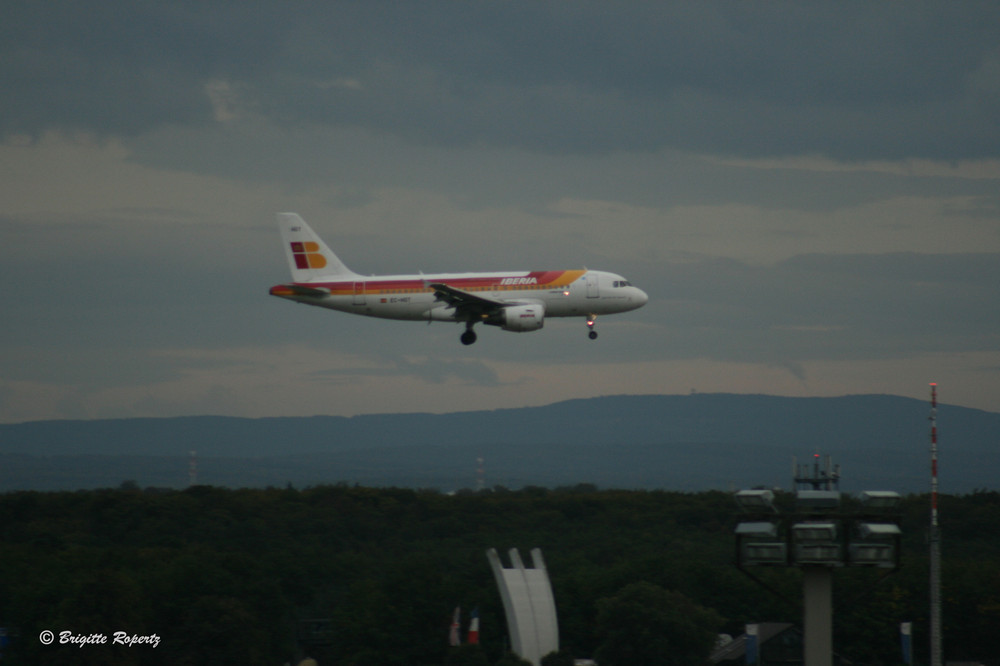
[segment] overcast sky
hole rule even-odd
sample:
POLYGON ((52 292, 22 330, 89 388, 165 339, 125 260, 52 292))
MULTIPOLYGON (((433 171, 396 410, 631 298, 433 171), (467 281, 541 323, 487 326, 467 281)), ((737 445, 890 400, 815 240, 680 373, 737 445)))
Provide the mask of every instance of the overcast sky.
POLYGON ((748 392, 798 396, 889 393, 927 399, 929 381, 939 382, 941 401, 1000 412, 1000 4, 994 2, 272 2, 15 2, 0 25, 0 421, 208 414, 256 416, 464 410, 546 404, 569 398, 628 393, 748 392), (593 268, 621 273, 651 296, 642 310, 598 319, 599 340, 589 341, 583 320, 549 320, 542 331, 518 335, 487 327, 471 348, 458 343, 461 326, 376 320, 296 305, 267 295, 269 286, 290 280, 274 218, 277 211, 299 211, 354 271, 380 273, 593 268))

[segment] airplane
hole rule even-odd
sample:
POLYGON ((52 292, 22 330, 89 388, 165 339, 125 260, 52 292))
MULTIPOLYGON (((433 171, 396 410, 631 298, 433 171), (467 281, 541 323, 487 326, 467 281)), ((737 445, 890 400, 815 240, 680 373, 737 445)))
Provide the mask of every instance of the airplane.
POLYGON ((472 345, 478 337, 472 327, 478 323, 496 326, 506 331, 527 332, 542 329, 546 317, 586 317, 590 339, 596 339, 595 320, 598 315, 626 312, 642 307, 648 300, 647 294, 618 274, 591 270, 551 270, 547 271, 363 276, 349 269, 329 248, 310 226, 297 213, 278 213, 277 219, 292 276, 292 282, 271 287, 270 295, 305 304, 356 314, 386 319, 464 323, 466 328, 459 338, 464 345, 472 345))

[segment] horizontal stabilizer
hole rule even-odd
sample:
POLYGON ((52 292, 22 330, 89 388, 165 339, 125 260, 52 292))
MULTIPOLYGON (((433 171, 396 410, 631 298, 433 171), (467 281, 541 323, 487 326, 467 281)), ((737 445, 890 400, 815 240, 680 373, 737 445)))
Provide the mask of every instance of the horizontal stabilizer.
POLYGON ((271 288, 269 294, 275 296, 302 296, 319 298, 329 296, 331 292, 327 289, 321 288, 315 288, 292 284, 293 285, 279 285, 271 288))

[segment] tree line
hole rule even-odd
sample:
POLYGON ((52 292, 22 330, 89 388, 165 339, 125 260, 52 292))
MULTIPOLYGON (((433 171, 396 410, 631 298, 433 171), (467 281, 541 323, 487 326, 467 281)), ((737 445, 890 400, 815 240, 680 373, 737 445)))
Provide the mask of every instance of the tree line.
MULTIPOLYGON (((746 622, 801 622, 801 579, 794 569, 757 569, 753 580, 734 567, 736 508, 730 493, 602 490, 586 485, 558 489, 526 488, 444 494, 437 491, 336 485, 305 488, 229 489, 199 485, 182 491, 146 489, 127 483, 116 489, 69 492, 17 492, 0 495, 0 624, 8 634, 0 641, 4 663, 281 664, 312 656, 322 664, 510 664, 503 607, 484 552, 489 548, 542 548, 556 599, 562 651, 547 663, 571 663, 571 658, 598 658, 602 664, 703 663, 718 633, 741 634, 746 622), (480 641, 477 646, 449 647, 449 628, 455 606, 480 609, 480 641), (115 643, 116 632, 145 642, 115 643), (50 645, 41 640, 45 631, 53 631, 50 645)), ((881 570, 844 569, 834 573, 834 644, 839 654, 861 664, 899 664, 898 622, 914 622, 916 661, 926 663, 928 600, 926 529, 930 504, 927 495, 905 496, 899 516, 903 533, 902 568, 881 580, 881 570)), ((1000 651, 990 632, 1000 625, 1000 493, 979 490, 969 495, 941 497, 945 649, 947 658, 1000 665, 1000 651)))

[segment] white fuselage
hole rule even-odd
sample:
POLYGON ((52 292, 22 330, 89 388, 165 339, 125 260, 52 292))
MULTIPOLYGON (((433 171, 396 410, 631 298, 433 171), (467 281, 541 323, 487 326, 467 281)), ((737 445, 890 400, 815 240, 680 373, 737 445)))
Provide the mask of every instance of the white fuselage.
POLYGON ((600 271, 582 270, 378 276, 363 276, 349 269, 300 216, 294 213, 278 213, 278 222, 293 281, 270 288, 271 295, 302 303, 355 314, 388 319, 461 322, 467 326, 460 340, 467 345, 474 343, 477 335, 471 330, 476 323, 500 327, 505 331, 526 332, 540 330, 548 317, 586 317, 591 339, 598 337, 593 329, 595 316, 630 311, 643 306, 648 299, 646 294, 619 275, 600 271))
POLYGON ((457 321, 455 309, 439 299, 430 284, 443 283, 482 298, 516 304, 538 303, 544 306, 544 317, 591 316, 624 312, 639 308, 648 301, 647 295, 620 276, 612 273, 588 270, 563 271, 435 274, 430 275, 362 276, 348 281, 296 283, 320 293, 298 293, 281 286, 272 288, 271 294, 300 302, 345 312, 387 319, 457 321))

